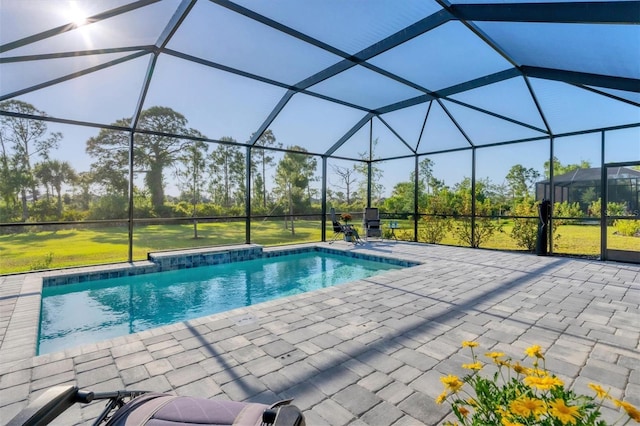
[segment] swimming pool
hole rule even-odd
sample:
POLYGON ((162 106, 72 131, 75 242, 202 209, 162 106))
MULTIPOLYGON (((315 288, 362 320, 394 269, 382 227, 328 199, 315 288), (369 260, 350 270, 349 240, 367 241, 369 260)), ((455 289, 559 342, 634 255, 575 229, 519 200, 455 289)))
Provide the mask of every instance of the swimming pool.
POLYGON ((53 286, 43 287, 39 335, 37 353, 42 354, 66 349, 87 343, 92 343, 161 326, 204 316, 283 297, 310 291, 372 276, 388 270, 399 269, 401 265, 345 256, 327 252, 312 251, 300 253, 208 266, 53 286))

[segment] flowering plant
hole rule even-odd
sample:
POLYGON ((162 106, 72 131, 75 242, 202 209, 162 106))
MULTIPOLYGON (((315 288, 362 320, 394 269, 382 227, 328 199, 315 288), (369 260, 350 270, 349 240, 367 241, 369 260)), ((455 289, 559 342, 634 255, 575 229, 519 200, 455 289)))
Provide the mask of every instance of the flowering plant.
POLYGON ((503 352, 490 352, 485 356, 499 368, 490 379, 475 373, 485 367, 473 350, 479 343, 466 341, 461 346, 470 348, 473 362, 461 366, 473 372, 461 379, 451 374, 440 378, 445 387, 445 391, 436 398, 438 405, 449 399, 454 413, 462 425, 491 425, 514 426, 537 425, 559 426, 568 424, 579 426, 606 426, 605 422, 598 419, 603 401, 610 400, 625 411, 617 422, 625 420, 625 424, 632 420, 640 423, 640 410, 628 403, 611 397, 606 390, 599 385, 591 383, 589 387, 595 392, 595 397, 578 395, 574 391, 565 389, 563 381, 546 370, 544 357, 540 346, 535 345, 526 349, 527 356, 533 358, 532 367, 526 367, 505 357, 503 352), (473 393, 468 392, 464 387, 466 383, 473 389, 473 393))
POLYGON ((348 223, 351 219, 352 221, 352 215, 348 213, 342 213, 340 217, 346 223, 348 223))

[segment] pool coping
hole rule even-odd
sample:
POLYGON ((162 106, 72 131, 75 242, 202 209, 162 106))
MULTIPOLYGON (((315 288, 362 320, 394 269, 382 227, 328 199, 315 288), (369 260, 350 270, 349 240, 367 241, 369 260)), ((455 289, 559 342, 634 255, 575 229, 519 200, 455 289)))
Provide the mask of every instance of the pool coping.
POLYGON ((337 247, 330 247, 316 243, 308 243, 288 246, 277 246, 265 247, 255 244, 247 244, 149 253, 148 260, 132 262, 72 268, 29 274, 23 281, 19 291, 14 291, 12 297, 16 298, 10 321, 0 343, 0 353, 3 363, 3 367, 7 367, 28 357, 36 357, 40 323, 42 293, 43 287, 80 283, 104 279, 191 268, 249 260, 263 257, 267 258, 313 251, 331 253, 409 267, 420 265, 420 261, 405 259, 395 256, 374 255, 353 250, 355 246, 349 245, 337 247))

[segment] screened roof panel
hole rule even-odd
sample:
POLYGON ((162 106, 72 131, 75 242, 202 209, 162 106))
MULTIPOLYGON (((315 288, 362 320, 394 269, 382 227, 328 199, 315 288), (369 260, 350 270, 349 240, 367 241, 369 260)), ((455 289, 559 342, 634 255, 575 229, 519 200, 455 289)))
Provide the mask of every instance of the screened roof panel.
POLYGON ((382 122, 378 119, 373 119, 373 140, 377 140, 377 144, 374 148, 374 158, 381 158, 383 159, 410 155, 414 154, 407 144, 407 141, 403 141, 395 134, 382 122))
POLYGON ((373 1, 357 1, 327 0, 315 2, 292 0, 280 0, 265 2, 257 2, 253 0, 238 0, 237 3, 301 32, 350 54, 358 52, 399 31, 423 18, 436 12, 442 8, 433 0, 410 0, 399 2, 373 1))
POLYGON ((482 41, 461 23, 453 21, 440 26, 370 60, 371 63, 407 79, 413 81, 430 90, 435 91, 486 75, 504 70, 513 66, 494 50, 482 41))
POLYGON ((17 99, 30 103, 50 116, 74 120, 85 121, 101 124, 111 124, 117 120, 125 118, 129 119, 133 116, 149 61, 150 55, 129 61, 20 96, 17 99))
POLYGON ((286 145, 296 145, 304 147, 310 152, 323 154, 350 130, 364 115, 363 111, 332 103, 316 97, 296 93, 269 127, 279 141, 286 145))
POLYGON ((530 79, 533 89, 550 125, 552 132, 556 134, 560 133, 614 126, 631 123, 640 123, 640 108, 564 83, 539 79, 530 79))
POLYGON ((545 126, 541 116, 529 91, 523 78, 514 78, 452 95, 451 98, 465 103, 539 128, 544 130, 545 126))
POLYGON ((415 149, 418 144, 426 114, 428 109, 429 103, 425 103, 398 110, 381 116, 407 143, 415 149))
POLYGON ((347 140, 335 151, 334 155, 340 157, 348 158, 356 160, 364 159, 369 160, 370 142, 371 142, 370 135, 370 125, 366 124, 359 129, 352 137, 347 140))
POLYGON ((520 65, 526 65, 640 79, 640 25, 606 25, 538 23, 480 22, 476 25, 504 49, 520 65), (621 58, 630 58, 622 61, 621 58))
POLYGON ((619 90, 611 89, 596 87, 591 87, 594 89, 602 92, 607 93, 620 98, 623 99, 640 104, 640 92, 634 92, 619 90))
POLYGON ((162 55, 158 60, 145 102, 144 109, 154 106, 166 106, 182 114, 188 119, 190 127, 195 129, 212 139, 219 139, 226 136, 231 137, 241 143, 247 142, 252 134, 256 131, 280 100, 286 91, 278 87, 260 82, 166 55, 162 55))
MULTIPOLYGON (((108 124, 120 118, 130 117, 150 80, 144 107, 167 106, 186 116, 190 126, 215 139, 228 136, 242 143, 273 119, 278 132, 315 152, 326 152, 367 114, 401 108, 382 117, 399 136, 377 121, 374 130, 386 140, 402 138, 414 148, 429 104, 433 104, 417 150, 422 153, 471 147, 464 134, 476 144, 490 144, 544 135, 544 123, 524 82, 531 81, 538 103, 554 134, 640 124, 640 24, 627 17, 624 6, 596 5, 592 8, 623 24, 581 24, 506 22, 510 19, 527 21, 529 12, 550 21, 566 19, 566 13, 577 13, 579 21, 599 21, 600 15, 580 12, 581 2, 566 1, 562 19, 552 16, 557 9, 545 3, 506 8, 487 6, 443 10, 437 0, 378 1, 308 0, 237 1, 125 0, 4 0, 0 2, 0 100, 19 98, 55 117, 108 124), (66 32, 63 28, 79 15, 98 17, 98 21, 66 32), (255 80, 202 63, 209 62, 259 76, 255 80), (421 88, 440 93, 451 117, 421 88), (517 71, 498 51, 522 66, 517 71), (583 89, 585 84, 610 96, 583 89), (479 33, 463 25, 463 16, 479 33), (163 36, 172 34, 165 49, 163 36), (283 100, 297 92, 282 109, 283 100), (274 85, 263 83, 263 79, 277 80, 274 85), (87 71, 103 65, 111 65, 102 70, 87 71), (324 100, 306 95, 310 92, 320 95, 324 100)), ((368 151, 369 136, 367 123, 334 154, 359 158, 361 140, 368 151)), ((386 145, 385 158, 410 152, 403 143, 386 145)))
POLYGON ((441 151, 450 149, 467 148, 471 146, 469 142, 464 136, 455 124, 438 103, 434 101, 431 106, 424 129, 424 131, 417 150, 420 153, 427 153, 441 151))
POLYGON ((0 73, 2 76, 0 88, 0 97, 10 94, 19 90, 25 90, 35 85, 46 83, 52 80, 68 76, 74 73, 83 71, 93 67, 108 63, 109 61, 121 59, 131 54, 129 53, 119 53, 117 54, 109 54, 82 56, 55 59, 39 60, 19 62, 12 62, 0 64, 0 73))
POLYGON ((345 102, 371 109, 377 108, 423 94, 422 92, 377 73, 361 66, 354 66, 340 73, 309 88, 309 91, 335 98, 345 102))
POLYGON ((447 101, 443 101, 444 105, 453 116, 474 145, 483 145, 492 143, 523 139, 540 137, 545 136, 545 134, 527 127, 469 108, 447 101))
POLYGON ((54 53, 133 46, 154 45, 174 13, 179 2, 178 0, 168 0, 137 9, 106 19, 79 27, 70 31, 5 52, 2 56, 32 55, 54 53))
POLYGON ((168 48, 288 84, 294 84, 341 60, 342 58, 277 30, 210 2, 198 2, 168 44, 168 48))

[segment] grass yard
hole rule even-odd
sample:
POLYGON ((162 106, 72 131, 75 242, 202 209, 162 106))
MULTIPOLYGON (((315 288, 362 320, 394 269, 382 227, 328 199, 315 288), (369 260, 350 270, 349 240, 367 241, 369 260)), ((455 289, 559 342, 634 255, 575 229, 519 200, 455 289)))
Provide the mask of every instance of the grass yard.
MULTIPOLYGON (((554 253, 561 254, 588 256, 600 256, 600 226, 588 225, 562 225, 557 228, 554 243, 554 253)), ((517 246, 516 241, 510 236, 514 224, 510 221, 504 221, 501 232, 497 232, 480 247, 485 248, 508 250, 525 251, 527 250, 517 246)), ((640 238, 627 236, 615 235, 615 227, 609 226, 607 230, 607 247, 621 250, 640 251, 640 238)), ((440 243, 450 245, 462 245, 452 232, 449 232, 440 243)))
MULTIPOLYGON (((125 225, 97 228, 60 229, 53 231, 35 230, 18 234, 0 235, 0 275, 33 270, 121 262, 128 261, 128 230, 125 225)), ((149 252, 165 250, 245 243, 245 222, 241 221, 198 223, 198 239, 194 239, 193 224, 166 224, 135 226, 133 260, 146 259, 149 252)), ((285 228, 282 220, 257 220, 252 223, 252 242, 266 246, 321 241, 320 222, 300 220, 295 222, 295 235, 285 228)), ((599 226, 579 225, 563 225, 558 230, 559 238, 553 252, 560 254, 598 256, 600 252, 600 230, 599 226)), ((504 221, 502 232, 494 234, 482 247, 486 248, 523 251, 510 236, 512 222, 504 221)), ((609 248, 639 251, 640 238, 615 235, 613 226, 607 230, 609 248)), ((413 222, 400 220, 400 229, 396 231, 398 239, 413 240, 413 222)), ((450 231, 440 243, 449 245, 462 245, 450 231)), ((332 227, 327 226, 327 240, 333 235, 332 227)))
MULTIPOLYGON (((61 229, 53 231, 35 231, 0 236, 0 274, 23 272, 32 270, 101 264, 128 261, 128 227, 112 226, 97 228, 61 229)), ((167 224, 138 226, 134 228, 133 260, 142 260, 147 258, 147 253, 162 250, 204 247, 234 244, 243 244, 245 240, 245 221, 204 223, 198 224, 198 239, 194 239, 193 224, 167 224)), ((283 221, 257 221, 252 224, 253 242, 267 246, 298 243, 321 240, 320 221, 295 221, 295 235, 284 227, 283 221)))

